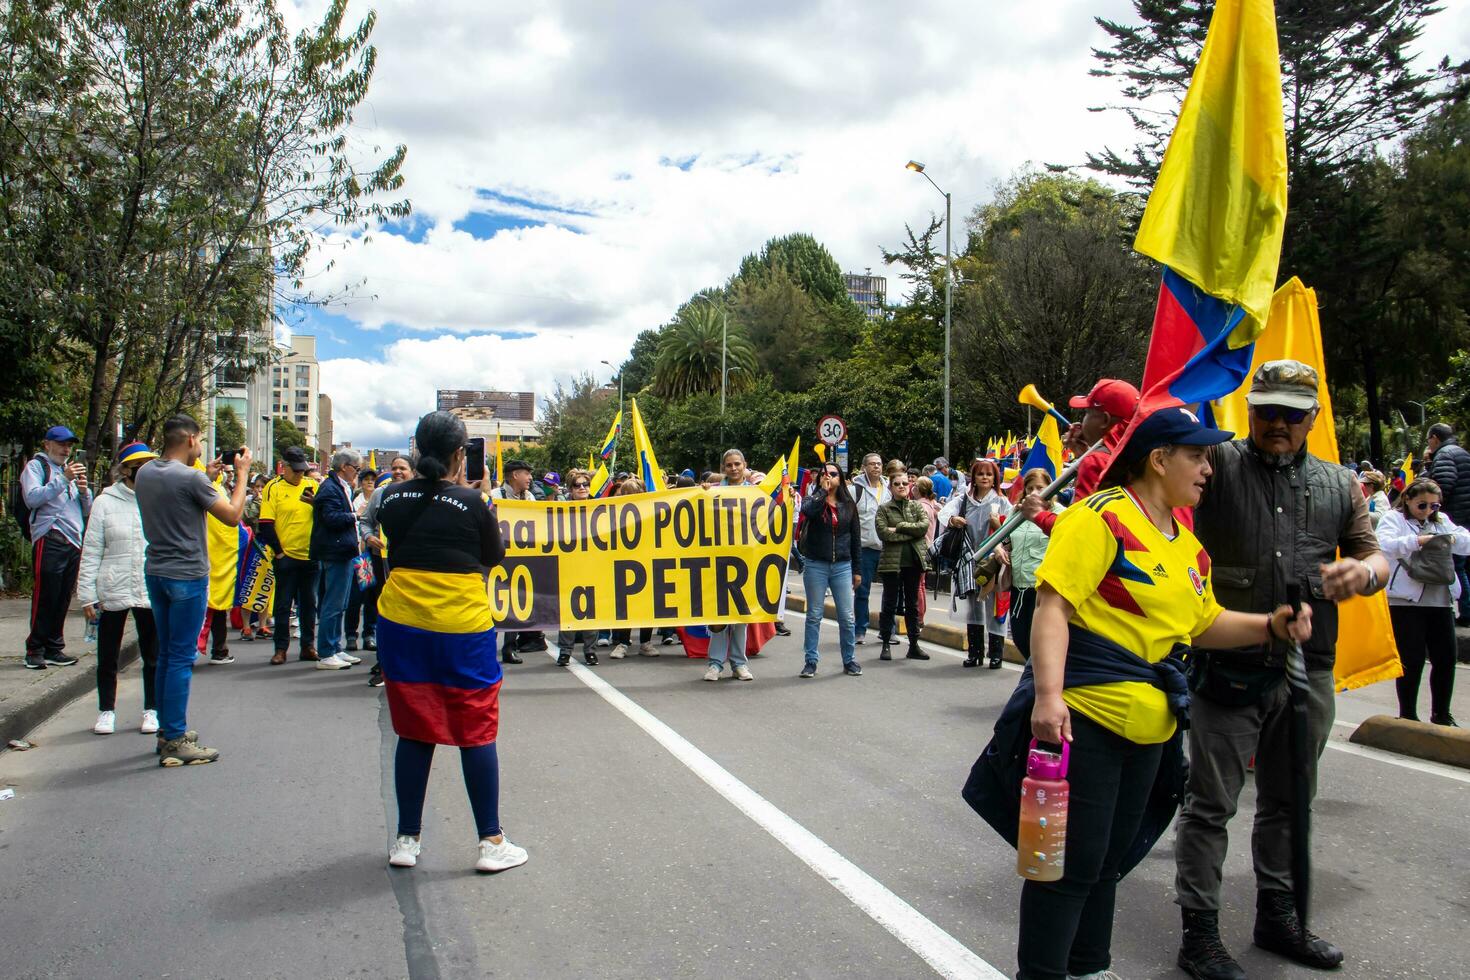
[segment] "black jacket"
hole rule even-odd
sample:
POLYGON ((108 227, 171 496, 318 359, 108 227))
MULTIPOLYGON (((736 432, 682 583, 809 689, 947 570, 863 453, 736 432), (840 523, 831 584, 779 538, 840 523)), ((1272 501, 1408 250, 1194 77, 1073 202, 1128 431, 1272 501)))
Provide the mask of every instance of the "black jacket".
POLYGON ((1470 520, 1470 452, 1461 446, 1454 436, 1444 441, 1432 457, 1428 476, 1440 485, 1443 495, 1443 509, 1452 521, 1463 526, 1470 520))
POLYGON ((310 543, 310 560, 338 561, 353 558, 359 553, 356 516, 340 480, 335 474, 328 474, 316 491, 312 504, 314 512, 310 543))
POLYGON ((838 525, 835 529, 831 523, 825 493, 806 497, 801 508, 801 522, 798 541, 798 552, 804 560, 815 560, 835 563, 854 560, 861 552, 861 525, 857 507, 845 494, 838 497, 838 525))

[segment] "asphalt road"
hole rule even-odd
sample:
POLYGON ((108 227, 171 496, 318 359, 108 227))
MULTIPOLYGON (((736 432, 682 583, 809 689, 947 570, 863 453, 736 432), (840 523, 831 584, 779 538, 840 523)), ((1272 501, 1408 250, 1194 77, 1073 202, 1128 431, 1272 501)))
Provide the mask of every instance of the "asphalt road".
MULTIPOLYGON (((78 700, 35 733, 33 751, 0 755, 0 783, 17 791, 0 805, 0 975, 17 978, 122 977, 896 977, 1009 975, 1013 970, 1018 885, 1012 852, 963 804, 958 790, 1017 674, 960 669, 958 654, 932 647, 933 661, 878 663, 876 646, 862 646, 863 677, 841 676, 829 623, 820 676, 802 682, 797 641, 778 638, 752 665, 756 682, 701 683, 704 662, 671 655, 565 670, 538 656, 508 670, 502 701, 502 818, 508 835, 531 852, 528 865, 494 877, 473 874, 475 835, 453 750, 440 750, 425 817, 425 850, 417 870, 389 871, 384 856, 393 824, 390 729, 382 693, 366 687, 364 668, 332 673, 266 664, 268 646, 236 643, 236 665, 197 668, 190 722, 223 754, 217 765, 163 771, 135 722, 141 694, 135 667, 123 675, 119 735, 93 736, 94 703, 78 700)), ((1316 816, 1315 928, 1347 949, 1346 977, 1464 977, 1465 937, 1470 920, 1470 857, 1465 849, 1470 773, 1351 749, 1337 737, 1325 756, 1316 816)), ((1180 977, 1169 839, 1120 888, 1113 966, 1124 977, 1180 977)), ((1252 794, 1246 790, 1227 868, 1224 935, 1252 977, 1311 976, 1249 946, 1253 892, 1248 839, 1252 794)), ((1342 697, 1339 716, 1355 720, 1392 701, 1387 686, 1342 697)))

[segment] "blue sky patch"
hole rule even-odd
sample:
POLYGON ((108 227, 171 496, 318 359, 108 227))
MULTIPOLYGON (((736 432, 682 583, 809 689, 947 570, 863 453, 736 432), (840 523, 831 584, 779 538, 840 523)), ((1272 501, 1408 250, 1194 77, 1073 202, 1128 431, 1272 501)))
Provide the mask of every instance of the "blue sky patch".
POLYGON ((503 213, 490 211, 476 211, 453 223, 454 230, 465 232, 478 240, 489 240, 501 231, 544 226, 547 222, 527 219, 503 213))
POLYGON ((700 154, 696 153, 680 157, 675 157, 661 156, 659 159, 660 166, 669 167, 673 167, 685 172, 688 172, 699 158, 700 154))

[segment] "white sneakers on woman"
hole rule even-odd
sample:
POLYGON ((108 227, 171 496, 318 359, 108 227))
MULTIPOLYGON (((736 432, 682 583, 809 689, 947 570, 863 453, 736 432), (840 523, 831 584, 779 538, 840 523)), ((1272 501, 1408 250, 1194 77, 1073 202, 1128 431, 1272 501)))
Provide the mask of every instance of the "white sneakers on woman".
POLYGON ((100 712, 92 730, 95 734, 105 735, 115 733, 115 711, 103 711, 100 712))
MULTIPOLYGON (((528 852, 502 836, 501 842, 497 844, 487 839, 479 840, 479 855, 475 867, 476 871, 489 873, 503 871, 525 864, 528 859, 528 852)), ((398 835, 389 851, 389 864, 394 867, 409 868, 415 867, 422 848, 420 839, 405 835, 398 835)))
POLYGON ((140 727, 140 732, 146 734, 153 734, 158 732, 160 726, 157 711, 152 709, 143 711, 140 727))

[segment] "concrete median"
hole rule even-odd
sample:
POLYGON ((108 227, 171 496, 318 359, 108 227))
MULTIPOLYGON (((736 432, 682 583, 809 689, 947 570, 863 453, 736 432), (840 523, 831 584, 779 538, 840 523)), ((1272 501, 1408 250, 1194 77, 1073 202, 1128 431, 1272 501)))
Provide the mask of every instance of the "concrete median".
POLYGON ((1350 737, 1350 742, 1443 764, 1470 769, 1470 731, 1463 729, 1407 720, 1385 715, 1375 715, 1363 721, 1350 737))
MULTIPOLYGON (((920 638, 926 642, 962 651, 966 649, 966 632, 964 628, 942 623, 927 623, 922 627, 920 638)), ((1004 659, 1018 665, 1025 663, 1019 651, 1008 638, 1005 647, 1004 659)), ((792 594, 787 597, 787 608, 804 614, 807 608, 805 596, 792 594)), ((828 599, 824 605, 824 618, 835 619, 836 614, 835 605, 828 599)), ((869 629, 876 630, 879 624, 880 614, 874 610, 870 615, 869 629)), ((906 635, 901 621, 897 627, 899 635, 906 635)), ((799 625, 793 628, 793 633, 800 629, 799 625)))

